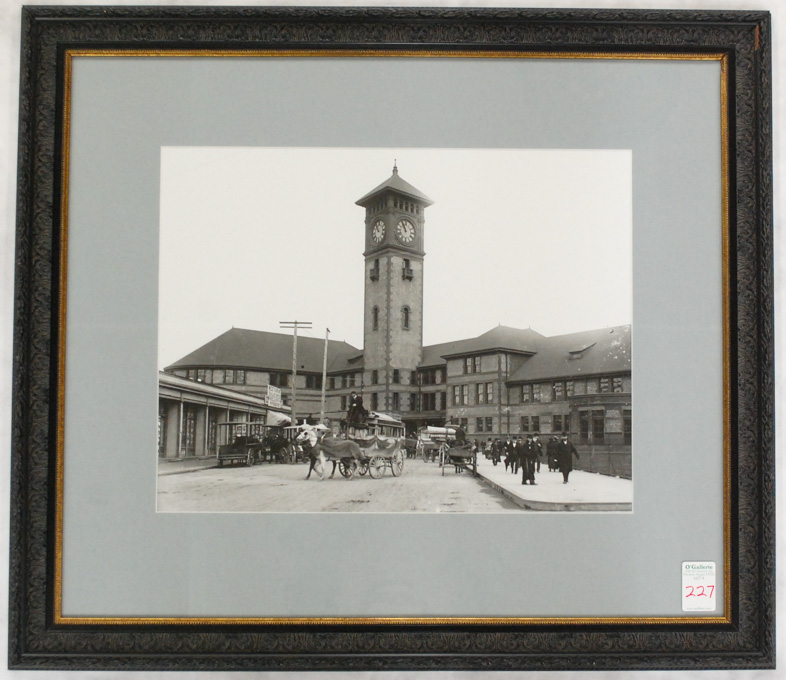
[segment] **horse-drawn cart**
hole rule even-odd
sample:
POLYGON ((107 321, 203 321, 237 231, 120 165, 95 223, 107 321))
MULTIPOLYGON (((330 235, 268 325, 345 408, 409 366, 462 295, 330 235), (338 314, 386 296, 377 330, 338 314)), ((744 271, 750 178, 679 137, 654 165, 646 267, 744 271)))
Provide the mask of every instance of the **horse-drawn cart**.
POLYGON ((343 438, 323 435, 319 428, 325 426, 306 426, 296 440, 307 445, 310 452, 311 463, 309 474, 318 461, 322 469, 320 475, 323 479, 327 462, 333 462, 333 473, 337 467, 344 478, 351 479, 356 472, 363 477, 367 472, 372 479, 381 478, 389 467, 393 476, 397 477, 402 474, 404 465, 404 452, 403 423, 383 414, 371 413, 368 419, 366 428, 357 428, 353 436, 343 438))
POLYGON ((431 426, 422 427, 418 432, 418 446, 425 461, 438 459, 444 477, 447 466, 453 466, 456 473, 466 470, 477 476, 477 460, 476 453, 467 442, 464 430, 458 426, 449 424, 443 427, 431 426))

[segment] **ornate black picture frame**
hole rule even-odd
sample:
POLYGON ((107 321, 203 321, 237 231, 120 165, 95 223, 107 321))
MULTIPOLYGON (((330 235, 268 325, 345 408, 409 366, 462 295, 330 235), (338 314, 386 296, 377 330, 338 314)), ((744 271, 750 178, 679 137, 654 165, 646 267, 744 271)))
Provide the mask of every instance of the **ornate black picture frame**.
POLYGON ((17 228, 10 566, 9 665, 16 669, 330 670, 457 669, 477 670, 714 669, 774 668, 774 345, 773 298, 771 75, 770 17, 767 12, 470 9, 75 7, 27 7, 23 13, 17 228), (714 620, 461 620, 254 620, 79 620, 61 616, 63 360, 64 352, 65 200, 68 67, 71 53, 104 51, 210 52, 235 50, 394 53, 539 53, 589 59, 658 54, 665 58, 713 58, 722 62, 726 111, 724 199, 728 234, 723 255, 726 283, 724 432, 725 474, 726 605, 722 618, 714 620))

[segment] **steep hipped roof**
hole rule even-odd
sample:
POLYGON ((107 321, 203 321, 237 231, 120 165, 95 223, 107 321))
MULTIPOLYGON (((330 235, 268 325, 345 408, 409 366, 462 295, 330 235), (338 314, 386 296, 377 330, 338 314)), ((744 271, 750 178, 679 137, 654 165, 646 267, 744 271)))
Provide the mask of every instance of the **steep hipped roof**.
MULTIPOLYGON (((193 366, 236 367, 252 369, 291 370, 293 335, 236 328, 232 328, 169 366, 165 370, 193 366)), ((298 370, 321 372, 323 365, 324 339, 299 336, 297 348, 298 370)), ((328 341, 328 366, 337 363, 346 362, 349 357, 360 354, 360 350, 342 341, 328 341)))
POLYGON ((412 185, 401 178, 398 174, 398 169, 394 165, 393 172, 390 178, 356 201, 356 205, 362 206, 373 197, 386 190, 392 190, 401 193, 418 200, 428 206, 433 204, 432 200, 412 185))
POLYGON ((546 338, 537 354, 529 359, 510 377, 509 382, 524 382, 550 378, 587 376, 631 370, 631 325, 625 325, 546 338))
POLYGON ((533 353, 538 351, 544 341, 544 336, 531 329, 519 329, 500 325, 476 337, 462 340, 423 347, 422 361, 419 366, 437 366, 445 363, 444 357, 460 355, 475 354, 497 350, 503 350, 527 353, 533 353))

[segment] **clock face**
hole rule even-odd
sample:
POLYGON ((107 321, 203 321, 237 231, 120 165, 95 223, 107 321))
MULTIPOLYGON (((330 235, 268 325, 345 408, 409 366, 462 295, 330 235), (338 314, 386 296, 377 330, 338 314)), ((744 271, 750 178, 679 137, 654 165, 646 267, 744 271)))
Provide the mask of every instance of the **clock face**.
POLYGON ((378 220, 373 225, 371 234, 372 240, 376 243, 380 243, 383 239, 385 235, 385 225, 382 220, 378 220))
POLYGON ((415 234, 415 227, 409 220, 403 219, 398 222, 396 229, 396 234, 399 240, 403 243, 409 244, 414 240, 415 234))

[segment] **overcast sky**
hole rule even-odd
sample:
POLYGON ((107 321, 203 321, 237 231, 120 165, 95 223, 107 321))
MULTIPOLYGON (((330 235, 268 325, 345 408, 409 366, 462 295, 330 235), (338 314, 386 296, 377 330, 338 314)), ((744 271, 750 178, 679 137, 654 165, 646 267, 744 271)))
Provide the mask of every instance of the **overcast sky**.
POLYGON ((329 327, 332 338, 363 348, 364 210, 354 202, 390 176, 395 158, 401 176, 436 202, 425 211, 424 345, 477 336, 500 323, 553 335, 631 322, 632 157, 630 150, 532 150, 165 147, 161 155, 159 368, 171 363, 232 327, 279 332, 279 321, 312 321, 314 330, 300 333, 322 338, 329 327))

